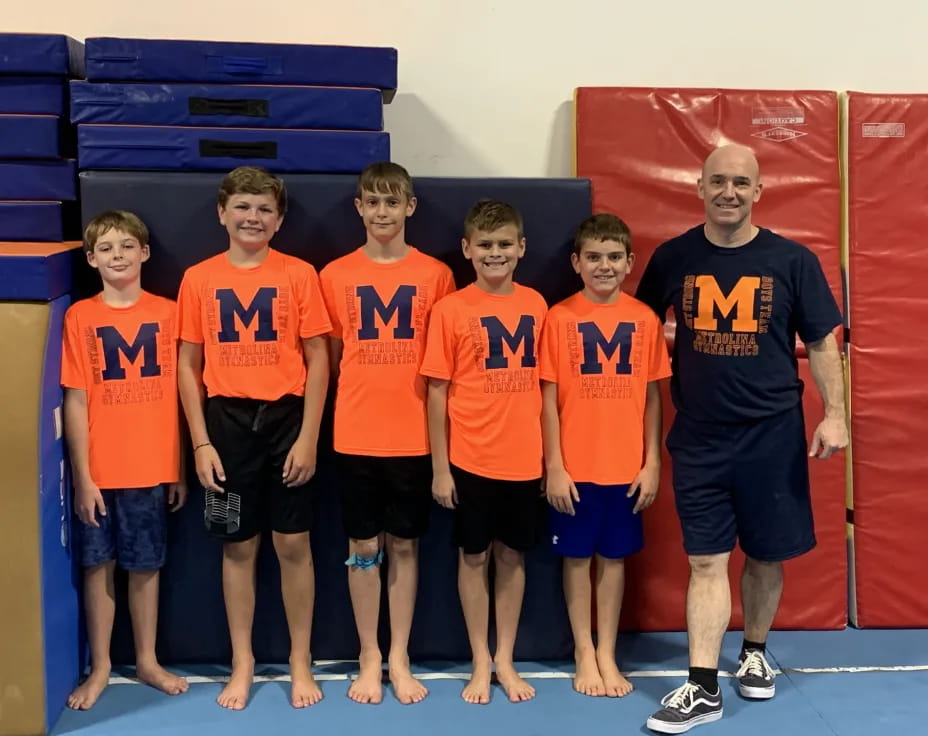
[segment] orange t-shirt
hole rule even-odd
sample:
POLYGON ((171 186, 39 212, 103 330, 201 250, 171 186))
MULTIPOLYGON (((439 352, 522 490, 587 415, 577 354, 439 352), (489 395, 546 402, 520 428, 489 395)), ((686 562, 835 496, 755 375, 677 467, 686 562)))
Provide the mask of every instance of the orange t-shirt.
POLYGON ((630 484, 642 468, 645 403, 647 383, 671 376, 668 353, 660 321, 649 307, 623 292, 615 303, 607 305, 593 303, 580 292, 550 308, 543 332, 540 355, 541 380, 557 383, 562 454, 567 472, 574 481, 609 485, 630 484))
POLYGON ((331 328, 315 269, 305 261, 271 249, 264 261, 255 268, 239 268, 230 263, 225 252, 189 267, 183 278, 179 292, 180 338, 186 342, 203 344, 205 360, 203 379, 208 395, 273 401, 287 394, 302 396, 305 392, 306 368, 302 340, 328 333, 331 328))
POLYGON ((70 307, 65 316, 61 373, 61 383, 66 388, 83 390, 87 393, 90 473, 95 484, 102 489, 148 488, 164 483, 178 483, 180 451, 176 373, 177 339, 177 308, 173 301, 144 292, 132 307, 118 308, 107 305, 100 295, 79 301, 70 307))
POLYGON ((328 264, 319 274, 323 293, 333 327, 332 336, 343 341, 334 416, 334 449, 340 453, 375 456, 408 456, 429 454, 425 379, 419 373, 430 313, 434 303, 454 290, 452 271, 444 264, 412 247, 401 260, 390 263, 376 263, 361 248, 328 264))
POLYGON ((531 480, 542 476, 541 397, 537 363, 538 345, 547 307, 543 297, 531 288, 514 283, 514 293, 505 296, 490 294, 472 284, 436 303, 432 313, 425 355, 420 370, 424 376, 450 381, 448 392, 448 412, 450 421, 449 456, 451 463, 469 472, 489 478, 507 480, 531 480))

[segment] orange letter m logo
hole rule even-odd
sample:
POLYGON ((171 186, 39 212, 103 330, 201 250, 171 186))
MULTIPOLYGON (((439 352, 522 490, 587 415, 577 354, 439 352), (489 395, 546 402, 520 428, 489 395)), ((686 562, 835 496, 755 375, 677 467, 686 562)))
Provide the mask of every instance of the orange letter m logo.
POLYGON ((715 308, 718 307, 720 317, 727 317, 734 312, 734 316, 731 322, 731 330, 735 332, 757 332, 758 322, 754 317, 754 311, 756 295, 760 285, 760 278, 753 276, 742 276, 728 295, 724 295, 714 277, 709 275, 701 275, 696 277, 695 285, 698 289, 698 310, 694 325, 695 330, 717 331, 718 321, 715 316, 715 308))

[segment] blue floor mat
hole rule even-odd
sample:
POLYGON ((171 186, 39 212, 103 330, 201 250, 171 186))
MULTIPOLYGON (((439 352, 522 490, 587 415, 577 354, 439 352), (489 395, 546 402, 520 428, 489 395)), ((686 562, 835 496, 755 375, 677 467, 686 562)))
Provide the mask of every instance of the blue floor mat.
MULTIPOLYGON (((254 685, 249 706, 242 712, 225 711, 214 704, 222 683, 195 680, 186 695, 170 698, 142 685, 112 684, 91 712, 65 712, 51 733, 93 736, 172 733, 176 736, 243 736, 257 732, 287 733, 311 729, 320 733, 360 733, 377 731, 388 736, 430 736, 440 729, 442 736, 548 736, 576 732, 623 734, 651 733, 643 726, 663 695, 680 684, 687 665, 686 635, 679 633, 621 635, 619 647, 619 662, 636 689, 625 699, 591 698, 574 693, 571 686, 572 663, 519 662, 522 673, 541 673, 530 679, 538 695, 528 703, 510 704, 499 686, 493 686, 490 705, 471 706, 459 698, 469 666, 462 662, 426 662, 415 666, 416 673, 428 673, 429 698, 414 706, 401 706, 386 686, 381 706, 358 706, 347 699, 348 679, 358 668, 354 662, 321 663, 315 669, 325 696, 321 704, 299 711, 289 706, 289 684, 284 666, 258 667, 257 675, 271 679, 254 685)), ((777 695, 772 701, 750 702, 739 697, 733 678, 720 679, 725 709, 725 718, 693 733, 726 736, 785 733, 795 736, 868 736, 922 732, 928 717, 928 671, 803 674, 796 668, 917 665, 928 666, 927 631, 846 631, 838 632, 773 632, 767 644, 772 666, 789 668, 777 678, 777 695)), ((732 631, 724 638, 720 669, 734 671, 742 635, 732 631)), ((228 673, 227 667, 205 666, 185 669, 181 674, 216 678, 228 673)))

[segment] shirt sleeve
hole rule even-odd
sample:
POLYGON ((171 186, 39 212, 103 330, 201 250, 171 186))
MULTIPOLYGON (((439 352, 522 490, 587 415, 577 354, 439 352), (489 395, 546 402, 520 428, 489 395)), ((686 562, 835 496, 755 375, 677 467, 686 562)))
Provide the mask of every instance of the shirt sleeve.
POLYGON ((438 292, 436 296, 436 301, 454 292, 456 288, 452 271, 445 265, 439 283, 438 292))
POLYGON ((180 339, 186 342, 200 344, 204 343, 204 338, 201 319, 202 307, 200 291, 198 279, 193 278, 188 269, 182 280, 178 296, 178 312, 179 334, 180 339))
POLYGON ((797 294, 797 308, 795 318, 796 331, 804 343, 813 343, 825 337, 842 323, 842 316, 817 256, 803 246, 797 294))
POLYGON ((665 284, 666 276, 662 269, 660 250, 654 253, 646 266, 636 291, 635 297, 649 306, 655 312, 662 322, 665 321, 668 307, 665 284))
POLYGON ((343 326, 339 318, 334 292, 335 286, 331 268, 325 267, 319 275, 320 285, 323 298, 332 328, 329 334, 332 338, 339 339, 343 339, 343 326))
POLYGON ((87 390, 89 382, 83 368, 83 362, 80 355, 80 347, 81 343, 79 331, 79 323, 72 308, 66 313, 64 326, 61 371, 61 385, 67 388, 87 390))
POLYGON ((542 381, 557 382, 558 377, 559 333, 559 323, 556 310, 548 311, 541 333, 541 344, 539 354, 539 376, 542 381))
POLYGON ((652 342, 650 347, 651 357, 648 376, 648 382, 670 377, 672 372, 668 354, 668 350, 661 320, 653 319, 648 320, 652 342))
POLYGON ((302 281, 302 287, 299 291, 300 297, 299 305, 300 313, 300 337, 306 339, 328 334, 332 331, 332 326, 322 294, 319 277, 314 267, 307 263, 305 277, 302 281))
POLYGON ((433 309, 429 323, 425 351, 420 369, 420 373, 424 376, 444 380, 451 380, 454 366, 454 334, 451 316, 446 304, 439 302, 433 309))

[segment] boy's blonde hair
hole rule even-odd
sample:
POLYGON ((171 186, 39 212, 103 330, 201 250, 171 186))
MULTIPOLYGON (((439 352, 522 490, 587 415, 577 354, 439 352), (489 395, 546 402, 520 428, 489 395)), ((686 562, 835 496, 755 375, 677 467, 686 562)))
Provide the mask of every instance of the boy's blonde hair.
POLYGON ((595 214, 582 222, 577 228, 574 240, 573 252, 579 256, 584 241, 604 242, 609 240, 615 241, 624 245, 629 256, 632 252, 632 246, 630 229, 623 220, 613 214, 595 214))
POLYGON ((492 232, 507 225, 514 225, 518 232, 519 239, 524 237, 523 219, 518 210, 510 204, 498 200, 482 199, 470 208, 464 220, 464 237, 469 240, 472 234, 476 231, 492 232))
POLYGON ((415 196, 411 177, 406 169, 398 164, 390 162, 376 162, 366 167, 359 176, 356 197, 360 199, 364 191, 397 195, 402 195, 407 201, 412 200, 415 196))
POLYGON ((83 237, 84 250, 88 254, 92 254, 98 239, 111 229, 120 230, 132 236, 143 246, 149 246, 149 230, 138 216, 131 212, 122 210, 111 210, 98 215, 89 222, 84 230, 83 237))
POLYGON ((225 208, 229 199, 233 196, 239 194, 251 194, 255 195, 268 194, 272 196, 276 202, 278 213, 281 217, 286 213, 287 205, 287 195, 285 186, 282 180, 262 167, 250 166, 243 166, 235 169, 225 176, 218 191, 218 202, 221 207, 225 208))

